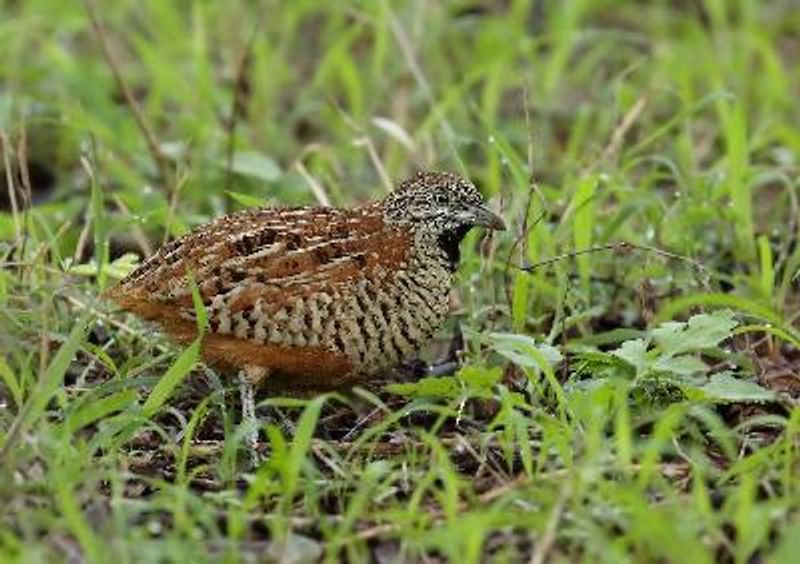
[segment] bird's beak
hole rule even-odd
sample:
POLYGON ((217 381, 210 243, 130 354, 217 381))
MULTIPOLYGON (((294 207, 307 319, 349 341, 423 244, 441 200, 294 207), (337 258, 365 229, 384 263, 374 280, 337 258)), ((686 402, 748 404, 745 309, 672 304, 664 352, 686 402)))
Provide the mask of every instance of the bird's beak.
POLYGON ((470 220, 472 224, 494 230, 506 230, 506 225, 502 218, 485 206, 481 205, 473 207, 470 211, 470 220))

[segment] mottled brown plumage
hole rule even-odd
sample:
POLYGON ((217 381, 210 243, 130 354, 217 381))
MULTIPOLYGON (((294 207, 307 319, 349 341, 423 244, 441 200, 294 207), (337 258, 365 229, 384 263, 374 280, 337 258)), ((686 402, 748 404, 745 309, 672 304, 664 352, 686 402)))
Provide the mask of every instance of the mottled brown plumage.
POLYGON ((203 356, 212 365, 246 370, 251 383, 264 378, 271 387, 283 390, 334 388, 379 373, 411 357, 429 341, 449 311, 449 292, 458 260, 458 245, 468 230, 476 225, 503 230, 503 222, 485 207, 479 192, 467 181, 448 173, 421 173, 403 183, 382 201, 351 209, 318 208, 266 208, 225 215, 162 247, 109 293, 109 297, 124 308, 160 324, 180 342, 196 338, 195 315, 188 278, 195 279, 208 314, 209 326, 203 345, 203 356))

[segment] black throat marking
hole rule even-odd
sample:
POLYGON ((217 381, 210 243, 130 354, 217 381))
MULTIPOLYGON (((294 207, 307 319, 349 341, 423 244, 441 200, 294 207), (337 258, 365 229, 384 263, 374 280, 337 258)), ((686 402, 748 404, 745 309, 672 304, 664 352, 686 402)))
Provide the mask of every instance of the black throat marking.
POLYGON ((451 273, 457 270, 460 259, 460 244, 470 229, 471 225, 459 225, 459 226, 442 232, 439 236, 437 242, 441 250, 445 253, 451 273))

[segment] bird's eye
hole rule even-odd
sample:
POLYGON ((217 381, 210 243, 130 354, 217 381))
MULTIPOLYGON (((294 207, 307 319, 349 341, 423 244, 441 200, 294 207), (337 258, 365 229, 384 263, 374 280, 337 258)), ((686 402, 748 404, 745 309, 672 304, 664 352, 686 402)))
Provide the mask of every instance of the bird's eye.
POLYGON ((434 196, 434 202, 438 205, 443 206, 447 204, 448 200, 447 196, 445 194, 439 193, 434 196))

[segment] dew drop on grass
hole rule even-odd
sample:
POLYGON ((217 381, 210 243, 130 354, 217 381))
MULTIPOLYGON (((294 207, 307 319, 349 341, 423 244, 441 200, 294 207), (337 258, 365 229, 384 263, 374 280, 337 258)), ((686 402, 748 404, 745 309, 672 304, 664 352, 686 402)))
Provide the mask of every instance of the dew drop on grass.
POLYGON ((162 523, 157 520, 153 519, 148 522, 147 525, 148 532, 153 535, 160 535, 163 529, 162 523))

